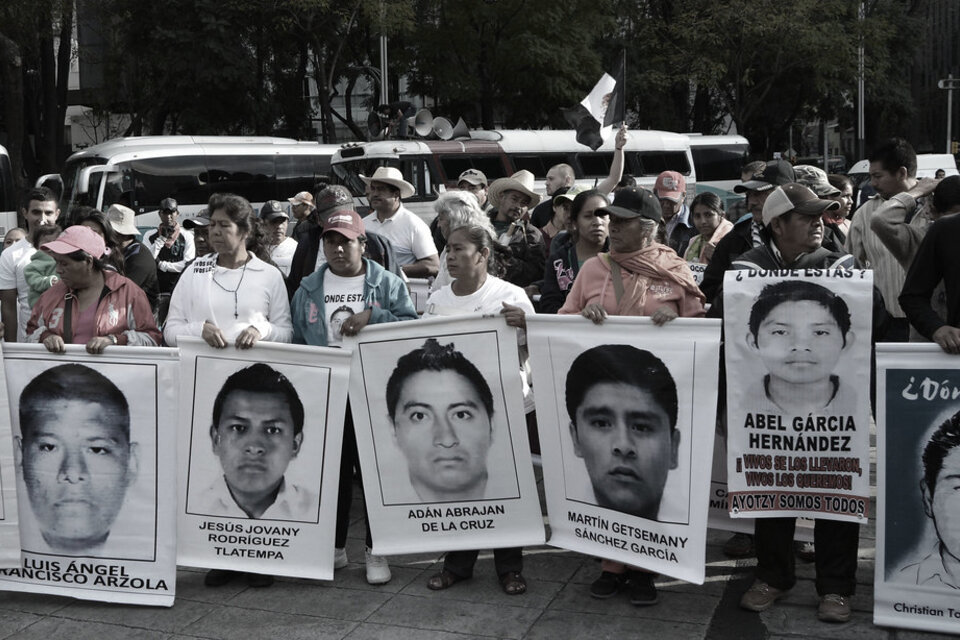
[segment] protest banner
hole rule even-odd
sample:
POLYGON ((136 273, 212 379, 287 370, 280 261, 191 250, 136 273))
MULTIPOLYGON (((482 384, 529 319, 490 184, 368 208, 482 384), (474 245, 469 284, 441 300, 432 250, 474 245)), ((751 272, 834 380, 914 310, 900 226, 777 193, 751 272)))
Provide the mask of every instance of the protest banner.
POLYGON ((710 468, 715 428, 720 325, 716 320, 676 319, 659 328, 647 317, 609 317, 599 326, 580 316, 527 316, 546 498, 551 531, 550 545, 630 564, 695 583, 704 581, 709 474, 697 471, 710 468))
POLYGON ((350 352, 340 349, 261 342, 251 349, 214 349, 197 338, 181 338, 181 408, 179 446, 180 510, 178 528, 178 563, 199 567, 328 580, 333 578, 334 533, 343 420, 349 376, 350 352))
POLYGON ((698 285, 702 283, 706 267, 706 265, 701 263, 695 262, 687 262, 688 265, 694 278, 694 280, 698 285))
POLYGON ((869 376, 872 312, 872 271, 862 270, 833 270, 811 269, 787 271, 731 271, 725 275, 723 295, 727 397, 728 497, 731 517, 812 517, 861 522, 869 512, 869 376))
POLYGON ((8 344, 4 348, 4 366, 13 427, 22 554, 19 568, 0 570, 0 589, 61 595, 90 600, 172 607, 176 581, 175 478, 175 453, 173 429, 177 419, 177 352, 173 349, 111 346, 101 355, 88 355, 83 346, 68 345, 65 354, 51 354, 41 345, 8 344))
POLYGON ((877 344, 877 520, 874 589, 874 623, 881 625, 960 634, 960 601, 958 597, 960 569, 960 373, 957 356, 944 353, 935 343, 877 344))
POLYGON ((462 316, 368 326, 354 339, 344 342, 354 348, 350 395, 368 515, 376 555, 526 546, 544 543, 544 530, 527 436, 516 332, 501 317, 462 316))
POLYGON ((8 396, 6 392, 5 368, 0 367, 0 568, 12 568, 20 566, 20 544, 14 455, 8 396))

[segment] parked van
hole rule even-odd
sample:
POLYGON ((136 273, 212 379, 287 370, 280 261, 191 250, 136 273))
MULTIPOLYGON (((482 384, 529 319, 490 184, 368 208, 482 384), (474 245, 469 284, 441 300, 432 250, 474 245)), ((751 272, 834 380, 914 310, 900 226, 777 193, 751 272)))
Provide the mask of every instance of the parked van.
MULTIPOLYGON (((338 146, 269 137, 183 136, 145 136, 114 139, 74 153, 66 162, 62 176, 61 209, 66 212, 78 205, 89 205, 102 211, 117 202, 137 212, 137 226, 156 226, 159 222, 157 211, 161 199, 171 197, 177 200, 182 215, 188 216, 204 207, 212 193, 229 192, 244 196, 257 208, 268 200, 274 199, 283 201, 301 191, 313 191, 316 181, 329 179, 331 157, 338 146)), ((40 181, 51 178, 45 175, 40 181)))

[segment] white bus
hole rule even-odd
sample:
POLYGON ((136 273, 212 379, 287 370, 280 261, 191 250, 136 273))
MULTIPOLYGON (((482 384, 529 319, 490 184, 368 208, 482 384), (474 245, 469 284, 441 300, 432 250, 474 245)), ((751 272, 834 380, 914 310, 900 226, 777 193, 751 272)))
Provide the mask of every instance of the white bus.
POLYGON ((717 194, 723 202, 725 210, 728 210, 738 202, 743 200, 743 196, 733 191, 734 186, 740 182, 742 168, 749 160, 750 147, 748 139, 739 135, 705 135, 694 133, 687 133, 697 175, 697 193, 711 191, 717 194))
MULTIPOLYGON (((364 184, 359 176, 369 176, 380 166, 396 166, 416 188, 416 194, 403 204, 429 222, 433 217, 432 204, 439 193, 456 186, 459 175, 468 168, 480 169, 490 181, 524 169, 531 171, 537 179, 537 190, 543 191, 546 172, 555 164, 566 163, 574 168, 578 185, 591 188, 609 176, 615 142, 612 135, 596 152, 578 143, 573 130, 510 130, 471 131, 469 139, 447 140, 413 139, 346 144, 332 157, 332 169, 337 180, 349 188, 362 206, 366 205, 364 184)), ((663 131, 632 130, 625 151, 624 173, 633 175, 641 186, 652 188, 658 174, 666 170, 678 171, 686 177, 688 194, 693 195, 698 178, 687 136, 663 131)))
MULTIPOLYGON (((329 180, 331 157, 339 146, 268 137, 176 136, 146 136, 114 139, 74 153, 66 162, 62 176, 61 209, 66 212, 78 205, 87 205, 103 211, 115 202, 125 205, 137 212, 137 226, 154 226, 159 223, 157 212, 161 199, 171 197, 177 200, 182 215, 188 216, 203 208, 213 192, 232 192, 247 198, 257 209, 265 201, 274 199, 283 201, 301 191, 313 191, 316 182, 329 180)), ((52 176, 42 176, 39 183, 52 176)))
POLYGON ((15 191, 12 166, 7 150, 0 145, 0 239, 9 229, 17 227, 18 195, 15 191))

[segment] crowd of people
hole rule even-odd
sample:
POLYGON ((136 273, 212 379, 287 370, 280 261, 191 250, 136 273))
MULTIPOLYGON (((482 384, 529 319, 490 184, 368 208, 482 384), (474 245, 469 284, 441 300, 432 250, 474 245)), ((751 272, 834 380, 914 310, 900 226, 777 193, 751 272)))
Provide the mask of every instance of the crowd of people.
MULTIPOLYGON (((268 200, 258 213, 245 198, 231 194, 213 194, 204 212, 183 220, 173 197, 159 203, 160 226, 141 237, 132 209, 114 203, 104 212, 81 208, 62 217, 54 192, 36 187, 23 199, 24 228, 8 232, 0 259, 0 312, 6 341, 41 342, 52 352, 62 352, 67 344, 83 344, 89 353, 101 353, 112 345, 175 346, 183 336, 199 337, 212 347, 250 349, 260 340, 337 347, 370 324, 416 320, 418 316, 405 283, 410 278, 432 279, 423 317, 477 313, 500 314, 517 332, 526 411, 534 421, 525 338, 526 316, 537 313, 579 314, 599 325, 609 316, 647 316, 659 327, 678 317, 722 316, 724 272, 734 269, 867 268, 874 270, 874 341, 930 340, 952 354, 960 353, 960 273, 951 243, 960 232, 960 177, 917 180, 915 151, 904 139, 889 139, 870 154, 870 184, 877 193, 853 211, 855 185, 847 177, 780 160, 748 163, 735 190, 745 195, 746 214, 728 216, 718 196, 702 192, 687 205, 687 183, 681 172, 663 171, 650 191, 622 173, 626 129, 620 128, 610 177, 592 189, 580 189, 571 166, 559 164, 546 173, 546 198, 534 190, 535 176, 526 170, 491 181, 477 168, 463 171, 455 189, 438 197, 432 227, 402 204, 416 191, 397 168, 381 167, 364 181, 371 211, 361 219, 349 191, 335 184, 295 194, 285 203, 268 200), (699 283, 690 268, 697 264, 706 267, 699 283)), ((764 611, 786 594, 796 581, 793 518, 758 518, 753 536, 735 536, 724 549, 732 556, 757 555, 756 581, 739 602, 745 610, 764 611)), ((814 527, 819 619, 835 622, 847 621, 855 585, 858 524, 818 519, 814 527)), ((651 605, 659 600, 652 573, 605 559, 589 594, 602 599, 626 590, 633 605, 651 605)), ((354 478, 361 473, 350 409, 346 412, 336 534, 335 568, 348 564, 345 545, 354 478)), ((590 356, 591 383, 616 394, 649 393, 647 377, 614 368, 601 352, 590 356)), ((496 549, 494 566, 504 593, 525 593, 522 548, 496 549)), ((477 551, 448 552, 441 572, 428 580, 429 589, 446 589, 472 576, 477 551)), ((660 505, 613 489, 597 496, 619 510, 653 518, 660 505)), ((392 579, 388 560, 371 553, 370 525, 366 525, 366 580, 379 585, 392 579)), ((665 407, 661 456, 675 457, 677 435, 665 407)), ((207 574, 207 584, 215 587, 239 576, 217 569, 207 574)), ((269 586, 272 577, 248 573, 250 585, 269 586)), ((609 455, 582 445, 578 457, 609 455)), ((638 371, 660 366, 638 355, 638 371)), ((570 415, 575 442, 579 437, 578 411, 570 415)), ((275 498, 282 489, 282 476, 268 492, 275 498)))

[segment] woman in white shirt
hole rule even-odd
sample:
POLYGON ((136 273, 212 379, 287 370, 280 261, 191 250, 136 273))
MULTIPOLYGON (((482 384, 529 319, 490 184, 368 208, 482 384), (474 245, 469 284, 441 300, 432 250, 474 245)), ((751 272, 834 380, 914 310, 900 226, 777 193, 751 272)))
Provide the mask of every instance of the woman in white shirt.
POLYGON ((179 336, 198 336, 213 347, 224 348, 231 344, 241 349, 249 348, 259 341, 290 342, 292 337, 291 315, 283 278, 279 270, 256 255, 264 250, 256 227, 256 216, 250 203, 242 197, 231 194, 213 194, 207 207, 210 212, 209 242, 215 253, 197 259, 185 270, 173 292, 169 311, 164 328, 164 337, 167 344, 176 346, 179 336))
MULTIPOLYGON (((525 330, 525 314, 535 312, 524 290, 493 275, 497 265, 493 255, 499 245, 486 227, 467 225, 451 231, 447 237, 446 254, 446 267, 454 281, 429 296, 423 318, 474 313, 499 313, 505 316, 507 324, 525 330)), ((495 567, 503 591, 509 595, 518 595, 526 592, 526 584, 521 572, 523 563, 521 548, 503 548, 494 550, 495 567)), ((442 571, 429 579, 427 586, 434 591, 444 589, 471 577, 478 550, 447 552, 442 571)), ((519 341, 525 343, 522 332, 519 341)))

